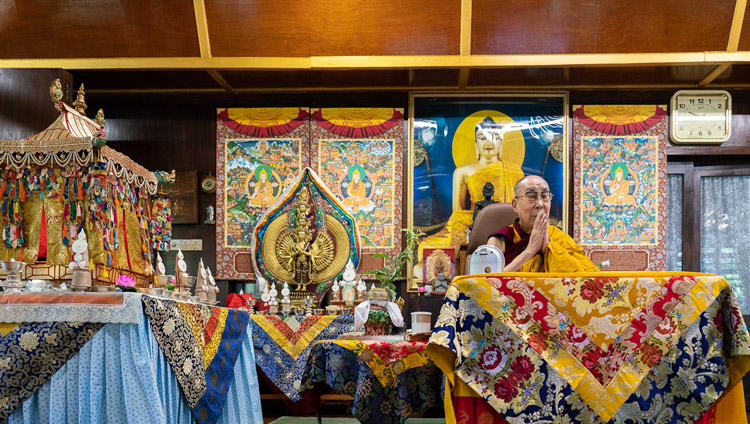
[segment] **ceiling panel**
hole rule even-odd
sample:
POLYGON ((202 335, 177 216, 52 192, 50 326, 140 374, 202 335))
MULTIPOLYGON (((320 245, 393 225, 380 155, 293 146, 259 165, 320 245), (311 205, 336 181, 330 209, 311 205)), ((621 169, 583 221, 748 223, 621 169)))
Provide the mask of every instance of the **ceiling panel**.
POLYGON ((192 2, 181 0, 93 0, 55 1, 0 1, 0 58, 85 58, 108 57, 167 57, 199 55, 199 50, 194 11, 192 2))
POLYGON ((278 57, 389 55, 446 55, 459 53, 460 0, 421 0, 401 1, 397 0, 363 1, 321 0, 310 2, 293 0, 259 1, 255 2, 218 0, 206 0, 205 4, 212 52, 212 56, 257 56, 278 57))
POLYGON ((509 0, 474 0, 472 8, 472 54, 554 54, 577 53, 634 53, 715 51, 726 50, 736 0, 667 0, 659 1, 647 0, 611 1, 571 0, 530 0, 522 2, 509 0))

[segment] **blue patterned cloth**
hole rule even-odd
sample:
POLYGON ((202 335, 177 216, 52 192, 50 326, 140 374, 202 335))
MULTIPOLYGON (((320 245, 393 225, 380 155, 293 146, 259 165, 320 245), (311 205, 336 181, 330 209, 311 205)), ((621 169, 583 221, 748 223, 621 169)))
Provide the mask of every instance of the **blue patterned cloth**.
MULTIPOLYGON (((195 418, 182 392, 177 378, 160 348, 144 314, 139 324, 107 324, 46 383, 9 416, 7 424, 38 423, 58 424, 62 423, 97 424, 194 424, 195 418)), ((263 423, 253 350, 251 327, 246 325, 240 352, 235 364, 223 408, 217 422, 221 424, 263 423)))
MULTIPOLYGON (((309 334, 309 340, 305 339, 304 349, 300 350, 298 355, 294 357, 279 345, 279 341, 267 332, 257 321, 265 319, 265 316, 252 316, 250 321, 252 330, 257 365, 274 385, 282 391, 291 401, 298 402, 301 398, 298 392, 301 385, 303 373, 311 347, 317 341, 327 339, 335 339, 342 334, 354 331, 354 318, 350 315, 342 315, 337 317, 326 326, 315 334, 309 334)), ((302 322, 305 317, 294 317, 298 322, 302 322)))

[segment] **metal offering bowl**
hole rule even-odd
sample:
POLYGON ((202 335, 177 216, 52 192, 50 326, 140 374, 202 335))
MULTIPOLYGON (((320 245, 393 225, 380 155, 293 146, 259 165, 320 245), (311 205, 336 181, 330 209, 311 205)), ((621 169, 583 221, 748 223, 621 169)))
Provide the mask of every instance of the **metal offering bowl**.
POLYGON ((26 265, 26 263, 19 261, 12 261, 4 260, 0 261, 0 265, 3 270, 7 271, 10 277, 11 274, 15 274, 22 271, 26 265))

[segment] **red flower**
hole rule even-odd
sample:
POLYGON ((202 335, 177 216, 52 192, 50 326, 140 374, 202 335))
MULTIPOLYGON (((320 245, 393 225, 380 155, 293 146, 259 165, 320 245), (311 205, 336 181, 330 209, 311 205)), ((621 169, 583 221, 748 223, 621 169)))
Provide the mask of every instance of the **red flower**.
POLYGON ((506 402, 510 402, 518 393, 518 391, 514 385, 507 379, 503 378, 498 381, 495 387, 495 394, 498 398, 502 399, 506 402))
POLYGON ((603 294, 602 288, 605 284, 595 279, 589 279, 591 280, 586 280, 580 290, 582 297, 587 300, 591 303, 595 303, 598 299, 602 297, 604 293, 603 294))
POLYGON ((723 314, 722 310, 718 310, 716 315, 713 320, 713 323, 716 327, 719 333, 723 333, 723 314))
POLYGON ((651 368, 661 359, 662 354, 658 346, 649 344, 643 344, 641 347, 641 361, 645 363, 647 367, 651 368))
POLYGON ((547 349, 549 345, 546 341, 546 338, 541 335, 536 333, 533 333, 528 336, 527 343, 537 352, 541 353, 547 349))
POLYGON ((579 328, 571 325, 568 333, 568 337, 571 341, 572 342, 576 344, 579 344, 585 341, 587 337, 585 333, 579 328))
POLYGON ((529 380, 531 377, 531 373, 535 370, 533 365, 528 357, 524 355, 519 357, 514 360, 511 367, 513 371, 519 375, 525 380, 529 380))
POLYGON ((491 346, 485 350, 481 353, 480 360, 481 367, 485 370, 491 371, 496 370, 503 365, 504 354, 501 349, 497 346, 491 346))
POLYGON ((581 361, 586 368, 590 370, 595 369, 599 359, 598 353, 594 350, 588 350, 584 355, 581 361))

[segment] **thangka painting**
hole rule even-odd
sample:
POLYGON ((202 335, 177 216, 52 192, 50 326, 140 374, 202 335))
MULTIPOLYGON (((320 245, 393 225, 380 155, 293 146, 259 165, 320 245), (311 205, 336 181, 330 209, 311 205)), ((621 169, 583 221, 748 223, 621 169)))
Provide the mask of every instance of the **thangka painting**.
POLYGON ((603 271, 657 271, 665 268, 666 210, 666 158, 667 120, 666 105, 589 105, 573 107, 574 177, 574 238, 603 271))
POLYGON ((307 163, 309 127, 308 109, 292 107, 288 108, 223 108, 217 110, 217 212, 216 216, 217 246, 217 279, 250 279, 254 277, 250 247, 253 229, 257 220, 280 196, 286 187, 294 181, 307 163))
POLYGON ((458 253, 462 242, 466 242, 468 228, 472 224, 474 204, 484 198, 485 185, 489 182, 492 186, 491 198, 495 201, 509 203, 513 200, 515 183, 526 175, 541 175, 548 183, 553 194, 550 213, 550 223, 566 229, 567 207, 566 161, 567 153, 567 93, 537 93, 531 94, 494 94, 456 95, 414 94, 412 98, 413 112, 410 139, 412 156, 411 161, 411 226, 428 234, 420 244, 417 261, 422 262, 424 248, 454 249, 458 253))
MULTIPOLYGON (((402 164, 404 129, 402 109, 388 108, 323 108, 311 111, 311 165, 326 185, 342 202, 355 218, 360 231, 364 253, 377 253, 398 254, 401 248, 402 186, 402 164)), ((359 271, 367 273, 368 267, 366 262, 359 271)))

